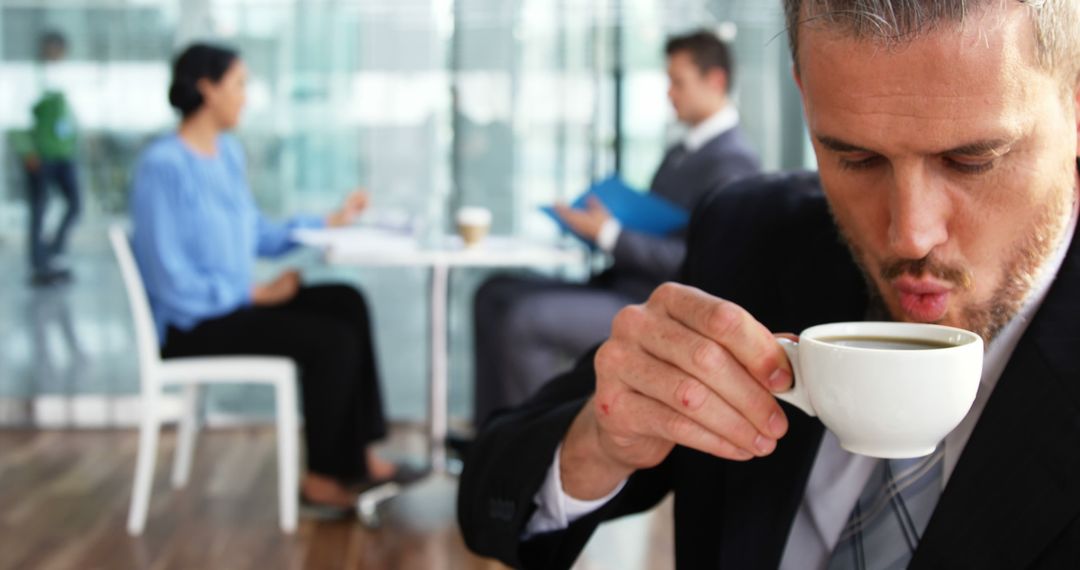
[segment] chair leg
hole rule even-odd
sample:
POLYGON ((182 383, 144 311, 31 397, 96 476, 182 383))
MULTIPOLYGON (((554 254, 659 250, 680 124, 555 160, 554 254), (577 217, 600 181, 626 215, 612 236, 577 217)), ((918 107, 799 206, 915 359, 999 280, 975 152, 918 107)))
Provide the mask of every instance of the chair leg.
POLYGON ((160 421, 158 406, 158 394, 144 395, 142 402, 143 408, 141 412, 139 442, 135 476, 127 526, 129 534, 135 536, 140 535, 144 529, 148 511, 150 494, 154 477, 160 421))
POLYGON ((200 390, 198 385, 190 384, 183 387, 181 418, 179 424, 178 435, 172 473, 172 483, 174 488, 183 488, 188 482, 192 466, 192 462, 199 424, 198 411, 198 406, 200 390))
POLYGON ((278 454, 279 511, 281 530, 286 533, 293 533, 297 527, 299 474, 297 403, 295 378, 290 377, 277 383, 275 393, 278 454))

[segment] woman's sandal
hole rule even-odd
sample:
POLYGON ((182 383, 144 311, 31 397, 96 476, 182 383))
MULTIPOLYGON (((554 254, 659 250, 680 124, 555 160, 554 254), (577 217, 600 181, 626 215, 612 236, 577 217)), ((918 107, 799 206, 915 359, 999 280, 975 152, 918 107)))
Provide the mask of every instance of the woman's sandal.
POLYGON ((309 498, 301 491, 299 495, 300 509, 300 515, 306 518, 323 521, 342 520, 355 517, 356 513, 356 509, 355 504, 347 506, 315 501, 309 498))

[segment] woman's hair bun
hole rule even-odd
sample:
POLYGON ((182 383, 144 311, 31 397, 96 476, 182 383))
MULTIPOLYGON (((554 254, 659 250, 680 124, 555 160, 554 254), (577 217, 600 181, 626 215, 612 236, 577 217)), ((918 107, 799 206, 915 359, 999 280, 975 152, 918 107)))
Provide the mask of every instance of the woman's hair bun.
POLYGON ((237 51, 227 48, 201 43, 195 43, 183 50, 174 60, 172 68, 172 79, 168 95, 169 103, 185 117, 189 116, 203 106, 204 100, 198 89, 198 81, 206 79, 214 83, 219 82, 229 68, 240 57, 237 51))

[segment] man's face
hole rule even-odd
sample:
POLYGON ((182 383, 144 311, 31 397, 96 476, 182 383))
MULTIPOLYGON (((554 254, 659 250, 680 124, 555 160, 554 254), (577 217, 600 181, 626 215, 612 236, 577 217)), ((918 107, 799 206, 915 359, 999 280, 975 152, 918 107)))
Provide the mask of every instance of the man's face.
POLYGON ((824 189, 839 227, 892 317, 900 321, 940 323, 974 330, 988 340, 1018 311, 1042 264, 1055 248, 1068 221, 1077 192, 1078 100, 1074 88, 1064 97, 1061 81, 1036 66, 1032 26, 1022 9, 989 8, 986 15, 969 20, 960 31, 948 26, 891 51, 826 29, 801 30, 799 82, 824 189))
POLYGON ((680 122, 693 126, 708 118, 722 106, 725 97, 726 77, 721 69, 713 69, 703 73, 694 61, 690 52, 680 51, 669 56, 667 69, 669 78, 668 96, 680 122))
POLYGON ((59 42, 54 41, 52 42, 47 42, 42 50, 43 59, 47 62, 55 62, 62 61, 66 54, 66 48, 64 44, 59 42))

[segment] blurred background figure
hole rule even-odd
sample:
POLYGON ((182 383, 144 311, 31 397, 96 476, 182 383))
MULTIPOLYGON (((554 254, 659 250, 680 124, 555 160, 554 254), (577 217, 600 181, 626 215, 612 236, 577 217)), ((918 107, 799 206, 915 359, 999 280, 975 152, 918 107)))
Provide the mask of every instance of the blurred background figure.
POLYGON ((387 434, 366 300, 354 289, 343 285, 303 286, 299 272, 289 269, 268 283, 254 283, 255 257, 283 255, 296 245, 290 234, 295 228, 348 225, 367 204, 367 193, 354 192, 339 210, 323 218, 296 216, 284 224, 271 221, 258 211, 247 183, 244 153, 238 142, 226 133, 236 127, 246 100, 247 67, 234 50, 198 43, 184 50, 174 61, 169 103, 183 116, 177 132, 157 139, 141 154, 132 181, 133 249, 147 288, 165 358, 217 354, 283 355, 295 359, 301 368, 308 470, 301 483, 302 499, 313 504, 348 511, 355 504, 355 487, 389 480, 397 474, 397 467, 370 452, 369 445, 387 434))
MULTIPOLYGON (((474 312, 476 385, 474 394, 476 426, 481 424, 497 409, 522 402, 572 358, 608 337, 613 316, 625 305, 641 302, 662 282, 676 279, 685 254, 685 234, 681 230, 668 235, 652 235, 623 228, 599 201, 592 200, 583 211, 558 204, 557 213, 574 232, 613 257, 613 266, 583 284, 536 276, 498 276, 486 282, 476 294, 474 312)), ((759 159, 739 125, 739 115, 729 97, 735 69, 729 47, 710 31, 700 31, 670 38, 665 47, 669 84, 668 97, 678 119, 687 129, 681 140, 669 149, 650 183, 649 191, 689 211, 704 194, 759 171, 759 159)))
POLYGON ((20 156, 26 174, 28 203, 30 211, 28 241, 33 285, 42 286, 69 280, 72 276, 70 270, 57 264, 57 257, 65 252, 70 232, 80 213, 81 202, 75 164, 76 154, 76 128, 73 114, 67 99, 55 81, 55 66, 65 58, 67 51, 67 40, 60 32, 51 31, 41 35, 40 44, 42 94, 32 107, 32 126, 29 132, 16 134, 16 151, 20 156), (66 204, 66 210, 60 223, 51 236, 47 236, 45 225, 50 189, 58 189, 66 204))

